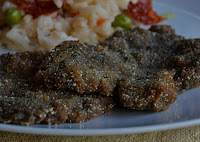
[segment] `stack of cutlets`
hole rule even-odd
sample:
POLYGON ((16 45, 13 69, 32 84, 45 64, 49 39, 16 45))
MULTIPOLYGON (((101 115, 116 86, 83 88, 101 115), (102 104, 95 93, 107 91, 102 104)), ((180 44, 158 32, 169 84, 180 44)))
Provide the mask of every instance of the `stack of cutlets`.
POLYGON ((46 52, 25 52, 21 53, 1 55, 0 59, 1 74, 0 83, 0 121, 4 123, 13 123, 29 125, 37 123, 56 124, 60 123, 69 122, 77 123, 86 121, 96 117, 103 113, 107 112, 115 105, 112 99, 108 97, 102 96, 97 93, 85 94, 78 94, 78 93, 66 90, 50 90, 44 87, 42 83, 35 80, 35 75, 44 59, 47 58, 50 53, 46 52))
POLYGON ((43 123, 54 124, 68 122, 83 122, 96 117, 103 113, 108 112, 116 103, 120 103, 120 105, 129 109, 140 110, 160 111, 165 110, 177 99, 177 92, 199 86, 200 81, 199 76, 200 71, 199 67, 200 51, 199 49, 200 45, 199 39, 191 39, 187 40, 180 36, 176 35, 174 31, 170 26, 161 25, 159 26, 153 26, 148 30, 137 28, 129 30, 118 31, 111 37, 98 45, 87 45, 76 42, 64 42, 56 47, 52 52, 28 52, 12 54, 5 54, 0 57, 0 70, 1 75, 0 82, 0 121, 6 123, 32 124, 37 123, 43 123))

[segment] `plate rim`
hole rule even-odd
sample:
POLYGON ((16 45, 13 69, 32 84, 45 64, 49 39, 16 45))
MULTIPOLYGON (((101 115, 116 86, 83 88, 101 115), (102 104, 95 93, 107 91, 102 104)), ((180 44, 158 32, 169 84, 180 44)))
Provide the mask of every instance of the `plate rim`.
POLYGON ((189 120, 180 122, 176 122, 163 124, 159 124, 146 126, 142 126, 123 128, 114 128, 90 129, 68 129, 58 128, 60 129, 54 128, 37 128, 29 126, 24 126, 12 124, 0 124, 0 131, 11 132, 29 134, 45 135, 60 136, 103 136, 116 135, 131 134, 135 134, 149 132, 163 131, 166 130, 178 129, 190 126, 194 126, 198 124, 200 124, 200 119, 192 119, 194 120, 189 120), (75 133, 73 132, 76 131, 75 133))

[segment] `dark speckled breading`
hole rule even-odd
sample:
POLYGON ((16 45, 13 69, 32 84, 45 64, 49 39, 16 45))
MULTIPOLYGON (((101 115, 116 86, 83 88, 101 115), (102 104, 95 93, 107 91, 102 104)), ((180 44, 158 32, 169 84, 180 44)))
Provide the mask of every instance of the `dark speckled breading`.
POLYGON ((80 95, 76 93, 72 92, 58 91, 49 91, 43 90, 35 91, 23 90, 21 91, 16 91, 9 94, 0 95, 0 122, 7 123, 11 123, 31 125, 36 123, 57 124, 66 122, 77 123, 84 122, 95 118, 103 113, 108 112, 114 105, 113 101, 110 98, 103 96, 93 94, 87 95, 80 95))
POLYGON ((126 107, 139 110, 151 110, 155 111, 166 110, 177 98, 175 83, 173 79, 175 72, 167 69, 163 64, 172 54, 180 43, 179 41, 184 39, 182 36, 177 36, 172 28, 168 26, 153 26, 150 31, 139 28, 128 30, 118 31, 111 37, 99 45, 85 45, 78 42, 64 42, 55 48, 43 63, 41 66, 40 71, 37 72, 36 77, 39 81, 42 80, 47 88, 68 89, 74 90, 80 93, 99 92, 104 95, 110 96, 114 92, 119 95, 122 104, 126 107), (166 74, 170 74, 169 78, 163 76, 166 74), (149 94, 150 90, 154 91, 154 93, 149 94), (137 101, 138 98, 146 101, 137 101), (147 98, 148 94, 151 98, 152 99, 147 98), (166 86, 162 84, 166 82, 166 86), (134 88, 134 91, 129 88, 134 88), (170 92, 170 95, 166 94, 170 92))
POLYGON ((175 70, 176 73, 174 79, 176 83, 177 89, 179 91, 186 89, 194 88, 195 87, 200 86, 200 39, 191 39, 187 40, 183 40, 177 48, 172 56, 167 59, 166 61, 166 65, 169 69, 174 70, 175 70))
MULTIPOLYGON (((9 54, 4 54, 0 56, 0 77, 1 75, 0 82, 0 92, 2 93, 6 91, 10 91, 19 89, 19 88, 23 89, 28 87, 29 88, 34 87, 33 83, 29 83, 32 82, 33 82, 35 78, 35 73, 38 69, 39 65, 44 59, 48 54, 48 52, 44 52, 41 51, 37 52, 21 52, 13 54, 7 53, 9 54)), ((37 85, 39 85, 38 82, 37 85)))
POLYGON ((0 56, 0 76, 1 74, 0 83, 0 122, 7 123, 11 123, 24 124, 28 125, 38 123, 56 124, 60 123, 69 122, 77 123, 86 121, 96 117, 103 113, 107 112, 115 105, 112 99, 108 97, 102 96, 98 94, 84 94, 80 95, 74 92, 60 91, 59 90, 55 91, 47 90, 42 87, 40 82, 35 82, 35 72, 37 71, 40 64, 48 53, 49 52, 22 52, 24 53, 9 54, 5 54, 0 56))
POLYGON ((118 90, 119 97, 121 102, 123 106, 131 109, 142 110, 147 110, 158 111, 165 110, 176 100, 177 96, 175 85, 175 83, 173 79, 175 72, 167 69, 167 67, 163 64, 168 57, 174 52, 180 40, 185 39, 180 36, 176 36, 174 31, 171 27, 167 26, 152 26, 151 30, 147 30, 139 28, 129 30, 125 30, 116 32, 113 36, 102 43, 104 46, 107 45, 109 49, 116 52, 116 48, 118 49, 122 49, 123 52, 120 51, 120 56, 123 58, 127 58, 126 63, 129 64, 133 64, 137 67, 137 72, 133 73, 131 77, 129 76, 122 79, 124 80, 119 81, 118 90))
MULTIPOLYGON (((18 76, 19 77, 21 77, 26 78, 24 77, 29 77, 35 74, 36 71, 38 71, 39 66, 38 66, 46 57, 49 53, 50 52, 37 51, 39 52, 26 52, 11 54, 7 54, 6 57, 7 55, 9 59, 5 67, 5 71, 10 74, 14 74, 18 76)), ((3 54, 2 56, 4 56, 3 54)))
POLYGON ((158 26, 153 26, 148 30, 137 28, 129 30, 125 30, 116 32, 113 36, 102 43, 102 45, 108 46, 110 50, 119 52, 122 58, 127 58, 126 63, 129 64, 133 61, 137 63, 137 72, 130 77, 125 78, 119 83, 118 88, 119 97, 121 102, 124 106, 132 109, 143 110, 151 110, 156 111, 165 110, 176 100, 177 96, 176 92, 185 89, 189 89, 200 85, 199 83, 200 81, 199 77, 200 73, 199 64, 199 58, 200 60, 199 51, 199 39, 191 40, 187 40, 180 36, 175 34, 175 32, 170 26, 160 25, 158 26))
POLYGON ((147 75, 143 77, 124 80, 120 81, 119 86, 119 95, 120 101, 124 107, 126 107, 130 109, 142 110, 159 111, 168 109, 169 106, 177 99, 177 95, 173 78, 174 76, 174 72, 169 71, 165 70, 163 70, 159 72, 156 71, 147 75))
POLYGON ((103 42, 99 45, 85 45, 78 42, 64 42, 58 46, 50 53, 43 53, 35 59, 34 53, 23 53, 24 57, 20 54, 15 54, 16 58, 9 55, 4 55, 0 57, 1 76, 0 81, 0 107, 0 121, 11 123, 31 124, 36 123, 62 123, 66 121, 77 122, 82 122, 90 119, 110 110, 114 104, 111 98, 105 96, 114 95, 124 107, 131 109, 157 111, 166 110, 177 98, 177 92, 185 89, 189 89, 200 85, 200 70, 199 66, 200 60, 200 39, 184 39, 183 37, 176 35, 174 30, 169 26, 160 25, 158 26, 153 26, 148 30, 138 28, 116 32, 113 36, 103 42), (65 92, 69 89, 76 92, 65 92), (46 90, 46 88, 51 89, 55 91, 46 90))
POLYGON ((167 26, 154 26, 150 28, 153 29, 157 32, 152 32, 152 31, 139 28, 134 28, 134 29, 118 31, 111 37, 102 43, 103 46, 109 46, 110 51, 116 51, 116 48, 122 50, 118 51, 123 58, 128 58, 127 61, 131 60, 131 64, 132 62, 133 61, 132 57, 136 61, 132 63, 138 64, 140 70, 141 68, 148 69, 156 69, 160 68, 160 66, 161 62, 165 61, 176 49, 176 47, 180 40, 184 39, 183 37, 175 35, 174 31, 171 27, 167 26), (158 31, 162 31, 164 28, 164 31, 171 31, 169 32, 164 34, 163 32, 159 33, 158 31), (158 30, 155 29, 160 29, 158 30))
POLYGON ((42 65, 40 71, 38 71, 36 76, 38 80, 43 80, 47 88, 68 89, 74 90, 81 94, 84 93, 99 92, 104 95, 108 96, 112 95, 115 88, 118 80, 124 75, 131 75, 131 73, 134 69, 130 65, 126 64, 118 57, 118 53, 108 51, 107 47, 92 45, 85 45, 78 42, 64 42, 56 47, 46 59, 42 65))

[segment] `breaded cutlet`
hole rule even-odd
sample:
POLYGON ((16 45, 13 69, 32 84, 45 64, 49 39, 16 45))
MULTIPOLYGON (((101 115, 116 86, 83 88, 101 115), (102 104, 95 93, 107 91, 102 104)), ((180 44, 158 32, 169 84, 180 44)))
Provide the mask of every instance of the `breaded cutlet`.
POLYGON ((121 104, 125 107, 138 110, 149 110, 156 111, 165 110, 177 99, 177 91, 194 87, 199 86, 199 74, 198 65, 199 61, 198 50, 198 40, 185 39, 184 37, 177 35, 173 29, 169 26, 163 25, 156 25, 158 26, 153 26, 148 30, 137 28, 126 30, 117 31, 113 36, 103 42, 99 45, 91 45, 81 44, 78 42, 64 42, 56 47, 42 63, 36 77, 39 81, 43 82, 47 88, 66 89, 74 90, 79 93, 85 93, 98 92, 102 95, 119 97, 121 104), (173 64, 178 64, 182 59, 179 55, 186 57, 183 61, 185 63, 189 62, 190 66, 186 64, 181 67, 174 66, 173 64), (191 61, 186 61, 188 55, 192 58, 191 61))
POLYGON ((23 52, 21 53, 9 54, 5 54, 0 56, 0 76, 1 74, 0 83, 0 122, 5 123, 13 123, 27 125, 38 123, 55 124, 67 122, 78 123, 87 121, 109 111, 114 105, 112 98, 102 96, 97 93, 89 94, 83 94, 81 95, 75 92, 69 91, 53 90, 45 89, 41 83, 35 81, 35 72, 37 71, 40 64, 49 52, 23 52))

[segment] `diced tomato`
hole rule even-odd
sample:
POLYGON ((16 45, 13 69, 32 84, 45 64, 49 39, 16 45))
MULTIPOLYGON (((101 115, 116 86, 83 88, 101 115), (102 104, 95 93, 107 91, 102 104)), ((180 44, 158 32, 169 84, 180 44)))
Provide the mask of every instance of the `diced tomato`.
POLYGON ((98 20, 97 21, 97 26, 102 26, 103 22, 104 23, 109 19, 103 18, 98 20))
POLYGON ((134 5, 131 1, 129 4, 129 11, 131 15, 135 20, 139 21, 144 24, 146 25, 150 25, 158 23, 164 20, 165 20, 165 19, 161 17, 153 10, 152 5, 152 0, 138 0, 140 1, 135 4, 134 5))
POLYGON ((52 0, 46 1, 39 1, 29 2, 22 0, 12 0, 14 4, 15 3, 18 6, 20 10, 24 10, 25 12, 34 16, 35 17, 37 17, 44 14, 49 14, 58 10, 59 9, 54 3, 52 0))

